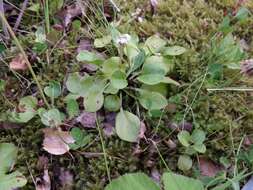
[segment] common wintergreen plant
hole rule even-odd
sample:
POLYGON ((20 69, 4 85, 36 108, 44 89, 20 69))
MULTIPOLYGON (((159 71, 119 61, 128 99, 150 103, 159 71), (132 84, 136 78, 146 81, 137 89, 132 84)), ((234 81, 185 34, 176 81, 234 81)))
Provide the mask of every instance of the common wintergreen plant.
POLYGON ((54 99, 58 98, 61 94, 61 87, 60 83, 56 81, 52 81, 44 89, 45 94, 51 98, 52 108, 48 110, 41 108, 37 109, 37 102, 36 98, 29 96, 21 99, 19 106, 19 111, 12 112, 11 119, 17 122, 27 122, 37 114, 41 117, 41 121, 44 125, 53 127, 58 126, 63 122, 65 118, 72 118, 78 115, 79 111, 79 106, 76 99, 82 98, 84 108, 86 112, 97 112, 103 107, 109 111, 119 112, 116 118, 116 132, 121 139, 131 142, 136 142, 140 129, 140 119, 134 114, 126 110, 125 96, 128 96, 140 105, 150 113, 165 108, 167 105, 166 93, 162 93, 166 90, 168 84, 175 85, 180 85, 168 76, 174 67, 173 57, 183 54, 187 49, 177 46, 167 47, 167 41, 155 35, 147 39, 144 43, 140 43, 138 37, 126 34, 122 34, 114 28, 111 28, 111 34, 100 39, 95 39, 95 47, 102 48, 110 44, 114 46, 118 51, 118 55, 114 55, 110 57, 106 58, 97 53, 89 51, 81 51, 76 57, 79 62, 92 64, 96 67, 96 72, 90 73, 86 73, 82 76, 77 73, 72 73, 67 77, 66 86, 69 93, 64 99, 67 106, 67 116, 54 106, 54 99))

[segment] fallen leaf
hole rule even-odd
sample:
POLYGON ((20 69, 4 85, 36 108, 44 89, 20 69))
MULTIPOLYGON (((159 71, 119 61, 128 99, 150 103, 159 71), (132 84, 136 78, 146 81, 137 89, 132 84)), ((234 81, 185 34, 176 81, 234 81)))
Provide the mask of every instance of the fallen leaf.
POLYGON ((36 168, 39 170, 43 170, 48 168, 48 164, 49 160, 48 157, 44 156, 40 156, 37 162, 37 164, 36 168))
POLYGON ((109 123, 104 123, 103 126, 103 131, 106 137, 111 137, 114 133, 114 126, 113 126, 109 123))
POLYGON ((62 20, 64 27, 68 27, 68 26, 74 18, 82 14, 82 10, 81 7, 76 4, 73 4, 69 6, 68 7, 61 11, 57 14, 60 19, 62 20))
POLYGON ((70 171, 63 168, 60 168, 60 173, 59 180, 60 178, 60 183, 64 190, 69 190, 73 189, 73 175, 70 171))
POLYGON ((183 124, 183 122, 179 124, 173 123, 169 123, 168 127, 173 130, 180 131, 184 130, 190 132, 191 132, 193 127, 191 123, 189 122, 184 122, 183 124))
POLYGON ((77 50, 77 53, 81 53, 80 52, 85 50, 90 51, 94 50, 93 49, 92 41, 89 39, 88 38, 80 40, 77 50))
POLYGON ((151 178, 158 184, 159 184, 161 179, 161 175, 157 169, 156 168, 152 168, 151 173, 151 178))
POLYGON ((42 178, 36 178, 36 190, 50 190, 51 188, 51 182, 49 174, 47 169, 45 169, 44 172, 44 174, 42 178))
POLYGON ((45 150, 51 154, 56 155, 60 155, 64 154, 70 150, 70 148, 68 144, 73 143, 75 142, 73 138, 70 134, 69 132, 59 130, 51 128, 47 128, 43 130, 44 133, 43 148, 45 150))
POLYGON ((9 65, 11 67, 9 68, 16 71, 21 70, 27 70, 28 66, 27 67, 26 61, 23 55, 22 54, 18 54, 15 58, 13 58, 9 65))
POLYGON ((6 122, 0 122, 0 130, 3 129, 18 129, 22 127, 23 126, 14 123, 6 122))
POLYGON ((175 149, 177 146, 177 145, 173 140, 169 139, 170 140, 165 141, 166 145, 171 149, 175 149))
POLYGON ((210 177, 214 177, 220 170, 221 172, 221 170, 220 166, 219 166, 212 161, 208 159, 201 157, 199 159, 199 167, 201 174, 201 175, 210 177))
POLYGON ((78 117, 77 117, 76 121, 80 123, 81 123, 81 125, 85 128, 96 128, 96 113, 86 112, 85 111, 78 117))

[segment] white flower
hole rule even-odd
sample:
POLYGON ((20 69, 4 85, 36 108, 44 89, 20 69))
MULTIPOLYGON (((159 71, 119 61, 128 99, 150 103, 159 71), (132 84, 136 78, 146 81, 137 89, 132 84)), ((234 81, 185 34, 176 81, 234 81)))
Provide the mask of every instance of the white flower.
POLYGON ((126 44, 130 41, 131 37, 129 34, 123 34, 121 35, 120 35, 116 41, 116 43, 121 45, 126 44))

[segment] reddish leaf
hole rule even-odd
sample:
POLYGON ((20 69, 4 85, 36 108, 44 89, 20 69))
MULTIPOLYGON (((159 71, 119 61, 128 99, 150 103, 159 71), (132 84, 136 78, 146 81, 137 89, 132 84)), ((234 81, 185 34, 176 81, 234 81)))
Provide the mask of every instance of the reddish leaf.
POLYGON ((73 138, 70 134, 69 132, 66 132, 55 129, 49 128, 43 130, 44 134, 43 149, 50 153, 51 154, 56 155, 60 155, 64 154, 69 151, 70 148, 69 148, 68 144, 73 143, 75 142, 73 138))
POLYGON ((62 185, 63 189, 67 190, 71 190, 73 187, 73 175, 70 171, 63 168, 61 168, 60 171, 60 176, 59 176, 61 187, 62 185))
POLYGON ((220 166, 217 165, 212 161, 208 159, 201 157, 199 160, 199 167, 201 174, 201 175, 210 177, 214 177, 220 170, 221 172, 221 170, 220 166))
POLYGON ((84 112, 75 120, 80 123, 81 123, 84 128, 96 128, 96 113, 84 112))
POLYGON ((27 67, 26 61, 23 55, 22 54, 18 54, 15 58, 13 58, 9 65, 11 67, 9 68, 16 71, 21 70, 27 70, 28 66, 27 67))
POLYGON ((36 190, 51 190, 51 182, 49 174, 47 169, 45 169, 44 172, 44 174, 42 178, 36 178, 36 190))

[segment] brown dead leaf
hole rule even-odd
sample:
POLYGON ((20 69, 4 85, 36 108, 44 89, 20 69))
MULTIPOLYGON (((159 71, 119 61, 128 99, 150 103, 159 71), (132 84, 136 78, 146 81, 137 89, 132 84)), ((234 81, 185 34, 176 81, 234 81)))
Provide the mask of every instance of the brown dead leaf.
POLYGON ((37 162, 36 168, 39 170, 43 170, 48 168, 48 164, 49 160, 48 157, 44 156, 40 156, 37 162))
POLYGON ((82 10, 81 7, 76 4, 73 4, 67 7, 63 10, 58 13, 58 17, 62 20, 64 27, 68 27, 68 26, 74 18, 82 14, 82 10))
POLYGON ((160 183, 161 179, 161 175, 159 171, 157 170, 159 169, 153 168, 152 167, 151 173, 151 177, 158 185, 160 183))
POLYGON ((69 151, 70 148, 69 148, 68 144, 72 143, 76 142, 75 141, 68 131, 64 131, 58 130, 56 129, 48 128, 43 130, 44 134, 43 149, 50 153, 51 154, 56 155, 60 155, 64 154, 69 151))
POLYGON ((9 65, 11 67, 9 68, 16 71, 21 70, 21 71, 23 70, 27 70, 28 66, 27 67, 26 61, 23 55, 22 54, 18 54, 15 58, 13 58, 9 65))
POLYGON ((214 177, 220 170, 221 172, 221 170, 220 166, 219 166, 212 161, 208 159, 201 157, 200 156, 199 163, 199 167, 201 174, 201 175, 210 177, 214 177))
POLYGON ((78 117, 77 117, 76 121, 80 123, 81 123, 84 128, 96 128, 96 113, 85 112, 85 111, 78 117))
POLYGON ((36 178, 36 190, 51 190, 51 182, 49 174, 47 169, 45 169, 44 172, 44 174, 42 178, 36 178))
POLYGON ((73 188, 73 173, 68 170, 64 169, 65 168, 60 168, 60 174, 59 178, 60 182, 61 185, 64 190, 72 190, 73 188))
POLYGON ((0 122, 0 130, 3 129, 18 129, 22 127, 23 126, 14 123, 6 122, 0 122))

